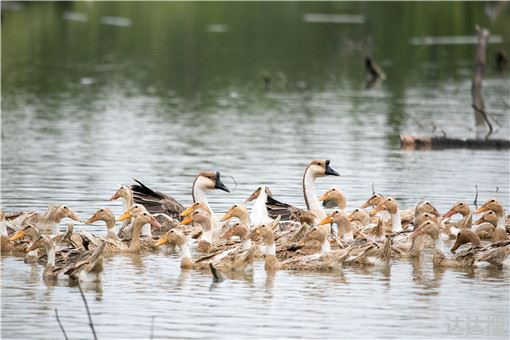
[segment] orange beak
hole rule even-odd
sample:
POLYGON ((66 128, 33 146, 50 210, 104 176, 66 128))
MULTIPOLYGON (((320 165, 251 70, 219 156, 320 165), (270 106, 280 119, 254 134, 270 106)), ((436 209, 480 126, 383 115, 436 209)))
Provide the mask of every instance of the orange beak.
POLYGON ((485 222, 484 217, 481 218, 474 222, 475 225, 479 225, 485 222))
POLYGON ((226 214, 222 217, 221 222, 223 222, 233 217, 231 210, 230 210, 226 213, 224 213, 226 214))
POLYGON ((88 219, 85 223, 85 224, 89 225, 98 220, 97 218, 97 214, 94 214, 93 216, 88 219))
POLYGON ((489 209, 485 204, 483 205, 479 208, 476 210, 475 214, 479 214, 485 212, 489 210, 489 209))
POLYGON ((180 214, 181 217, 185 217, 189 215, 194 211, 193 206, 190 207, 186 209, 182 212, 180 214))
POLYGON ((116 220, 120 221, 123 221, 133 217, 130 211, 129 210, 125 212, 124 212, 122 216, 121 216, 116 220))
POLYGON ((187 216, 181 223, 181 224, 186 225, 190 224, 193 221, 191 216, 187 216))
POLYGON ((456 212, 454 209, 450 209, 450 210, 442 216, 445 218, 449 218, 457 213, 456 212))
POLYGON ((13 241, 23 238, 25 236, 25 232, 22 230, 17 231, 9 240, 12 241, 13 241))
POLYGON ((120 198, 120 196, 118 192, 118 191, 114 193, 109 200, 111 200, 109 201, 115 200, 120 198))
POLYGON ((363 204, 362 204, 361 208, 365 209, 371 206, 371 205, 368 201, 366 202, 363 204))
POLYGON ((331 216, 328 216, 324 218, 319 224, 320 225, 330 224, 334 221, 333 220, 331 216))
POLYGON ((168 235, 165 234, 165 235, 160 238, 154 245, 158 247, 163 245, 169 242, 168 235))
POLYGON ((81 220, 79 216, 75 213, 73 211, 69 211, 68 217, 74 220, 79 222, 81 220))
POLYGON ((328 196, 328 192, 326 192, 319 197, 319 201, 323 201, 327 200, 329 195, 328 196))

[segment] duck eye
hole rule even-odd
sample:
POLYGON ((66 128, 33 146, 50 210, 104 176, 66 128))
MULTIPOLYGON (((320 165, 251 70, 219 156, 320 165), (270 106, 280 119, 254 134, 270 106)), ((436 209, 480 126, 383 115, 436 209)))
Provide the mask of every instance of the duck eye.
POLYGON ((462 202, 458 205, 463 206, 464 204, 462 202))
POLYGON ((65 206, 62 208, 67 210, 68 209, 67 206, 65 206))
POLYGON ((100 209, 100 212, 104 212, 104 209, 100 209))
POLYGON ((237 204, 233 206, 233 208, 237 208, 238 207, 237 204))
POLYGON ((495 202, 495 200, 493 199, 489 202, 495 202))

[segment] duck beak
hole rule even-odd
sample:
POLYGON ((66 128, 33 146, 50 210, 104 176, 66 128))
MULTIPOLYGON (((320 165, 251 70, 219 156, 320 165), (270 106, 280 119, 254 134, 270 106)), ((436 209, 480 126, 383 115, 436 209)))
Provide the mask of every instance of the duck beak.
POLYGON ((334 221, 333 220, 331 216, 328 216, 322 220, 319 224, 321 225, 330 224, 334 221))
POLYGON ((371 205, 368 201, 364 203, 361 205, 361 208, 365 209, 371 206, 371 205))
POLYGON ((323 194, 319 197, 319 201, 324 201, 328 199, 328 194, 327 192, 323 194))
POLYGON ((81 221, 80 217, 74 212, 73 211, 69 211, 68 217, 78 222, 81 221))
POLYGON ((326 164, 325 175, 340 176, 338 172, 331 168, 329 164, 330 164, 330 161, 328 160, 326 160, 326 164))
POLYGON ((98 214, 94 214, 93 216, 88 219, 85 223, 87 225, 89 225, 96 221, 97 221, 97 217, 96 215, 98 214))
POLYGON ((132 216, 132 215, 130 211, 128 210, 129 211, 125 211, 122 216, 121 216, 116 220, 121 221, 122 221, 126 220, 133 217, 132 216))
POLYGON ((443 215, 443 218, 449 218, 457 213, 456 212, 456 211, 452 209, 451 208, 448 212, 443 215))
POLYGON ((155 217, 152 216, 150 222, 151 226, 152 226, 158 229, 161 228, 161 224, 157 221, 155 217))
POLYGON ((158 247, 163 245, 169 242, 168 237, 169 236, 165 235, 161 237, 154 245, 158 247))
POLYGON ((434 215, 437 217, 441 216, 440 215, 439 211, 434 207, 432 213, 434 215))
POLYGON ((193 210, 192 206, 190 206, 190 207, 186 209, 182 212, 181 212, 179 216, 181 217, 185 217, 189 215, 193 210))
POLYGON ((118 191, 114 193, 109 200, 111 200, 109 201, 115 200, 120 198, 120 196, 118 192, 118 191))
POLYGON ((233 217, 232 214, 232 212, 230 211, 226 212, 228 213, 224 213, 226 214, 222 217, 221 222, 223 222, 233 217))
POLYGON ((257 199, 260 193, 255 192, 249 196, 245 201, 245 202, 249 202, 254 200, 257 199))
POLYGON ((484 222, 484 218, 483 217, 474 222, 475 225, 479 225, 483 223, 484 222))
POLYGON ((220 177, 220 173, 218 172, 216 172, 215 189, 223 190, 224 191, 228 193, 230 193, 230 191, 229 190, 221 180, 220 177))
POLYGON ((483 205, 475 211, 475 214, 479 214, 485 212, 489 210, 487 206, 485 204, 483 205))
POLYGON ((23 238, 25 235, 25 231, 21 230, 18 231, 8 240, 13 241, 23 238))
POLYGON ((191 216, 187 216, 181 223, 181 224, 186 225, 190 224, 192 222, 192 218, 191 216))

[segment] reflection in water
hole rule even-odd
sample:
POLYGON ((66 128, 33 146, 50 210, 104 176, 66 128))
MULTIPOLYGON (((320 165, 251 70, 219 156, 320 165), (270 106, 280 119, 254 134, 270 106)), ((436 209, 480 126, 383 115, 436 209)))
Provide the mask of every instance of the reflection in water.
MULTIPOLYGON (((212 193, 209 203, 219 213, 244 200, 258 185, 266 184, 281 200, 303 208, 302 171, 310 159, 329 158, 342 177, 321 179, 317 184, 319 193, 337 185, 346 193, 349 211, 370 197, 372 183, 378 192, 393 195, 404 208, 426 197, 443 213, 456 201, 474 197, 474 187, 478 184, 480 199, 499 198, 508 206, 509 154, 504 152, 460 150, 400 152, 398 134, 429 134, 443 130, 451 137, 467 137, 474 133, 472 111, 469 105, 473 55, 472 45, 413 46, 408 40, 422 35, 471 36, 475 22, 484 22, 484 4, 476 3, 305 3, 111 3, 63 2, 7 4, 17 10, 2 11, 2 47, 2 82, 2 168, 0 205, 8 211, 23 209, 44 210, 51 201, 69 204, 80 216, 91 216, 99 207, 110 207, 116 215, 123 213, 120 203, 105 200, 121 183, 127 184, 136 178, 174 196, 188 206, 193 178, 201 170, 220 170, 232 194, 212 193), (371 45, 388 79, 367 90, 361 45, 371 45), (367 19, 363 25, 308 23, 302 20, 304 13, 358 14, 367 19), (435 20, 405 20, 419 16, 435 20), (270 86, 261 78, 261 74, 270 77, 270 86)), ((478 316, 508 319, 509 272, 485 268, 470 270, 432 268, 431 253, 428 249, 419 261, 396 260, 388 267, 345 268, 334 273, 265 272, 261 262, 255 263, 253 275, 233 277, 214 285, 210 273, 180 270, 178 257, 173 251, 106 258, 104 283, 84 289, 100 338, 147 338, 154 327, 154 337, 201 338, 264 338, 275 337, 335 338, 344 333, 354 338, 397 337, 410 333, 417 337, 451 337, 446 331, 447 317, 464 316, 466 311, 478 316)), ((48 287, 41 279, 43 266, 23 263, 22 258, 1 257, 2 338, 62 337, 52 313, 56 307, 71 339, 91 334, 78 289, 61 280, 48 287), (18 320, 27 320, 23 327, 17 327, 18 320)), ((508 96, 509 82, 488 64, 484 89, 488 108, 501 127, 494 138, 509 135, 508 106, 500 99, 508 96)), ((489 45, 489 61, 495 48, 508 50, 510 21, 503 10, 489 27, 494 35, 502 35, 504 43, 489 45)), ((104 235, 104 226, 75 226, 104 235)))

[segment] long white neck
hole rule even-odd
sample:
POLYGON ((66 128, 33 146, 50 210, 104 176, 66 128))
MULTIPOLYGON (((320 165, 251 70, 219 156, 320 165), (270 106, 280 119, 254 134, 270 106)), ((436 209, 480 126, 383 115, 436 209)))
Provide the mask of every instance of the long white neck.
POLYGON ((214 231, 213 229, 203 229, 200 239, 204 241, 208 242, 211 244, 212 244, 214 231))
POLYGON ((108 228, 107 231, 106 238, 108 239, 117 240, 117 236, 115 232, 114 228, 108 228))
POLYGON ((403 231, 401 223, 401 218, 399 208, 397 208, 396 213, 392 214, 391 213, 392 223, 392 232, 394 233, 403 231))
POLYGON ((250 239, 246 239, 248 240, 242 240, 240 246, 240 250, 242 250, 242 251, 250 249, 252 245, 252 243, 250 239))
POLYGON ((59 223, 54 223, 53 225, 52 223, 51 230, 51 234, 53 235, 57 235, 60 231, 60 227, 59 223))
POLYGON ((304 192, 305 200, 307 204, 307 208, 317 213, 321 219, 326 217, 324 210, 317 196, 315 182, 315 178, 307 168, 304 175, 303 182, 303 188, 304 192))
POLYGON ((180 244, 179 251, 180 249, 179 256, 180 254, 180 259, 182 259, 186 258, 191 259, 191 252, 188 244, 186 240, 181 246, 180 244))
POLYGON ((1 222, 0 220, 0 235, 3 236, 8 236, 6 225, 6 222, 4 218, 1 222))
POLYGON ((217 225, 217 221, 218 221, 215 214, 211 208, 208 202, 207 197, 207 192, 210 190, 206 189, 206 186, 201 182, 203 181, 202 177, 198 177, 194 183, 193 188, 193 195, 194 203, 199 202, 201 202, 205 204, 209 210, 211 214, 211 218, 215 226, 217 225))
POLYGON ((147 237, 151 239, 152 239, 152 234, 151 225, 148 223, 142 227, 142 235, 147 237))
POLYGON ((330 252, 331 248, 330 242, 329 242, 328 238, 324 238, 326 239, 322 242, 321 247, 320 255, 326 255, 330 252))
POLYGON ((388 211, 384 210, 382 210, 380 214, 381 219, 382 217, 383 222, 387 222, 390 218, 391 216, 388 211))
POLYGON ((434 240, 434 247, 436 250, 440 250, 441 252, 441 239, 442 238, 438 237, 434 240))
POLYGON ((125 211, 132 207, 134 203, 132 194, 128 194, 127 197, 123 197, 123 203, 125 211))
POLYGON ((261 252, 265 255, 271 256, 276 256, 276 245, 274 242, 271 244, 266 244, 264 245, 266 246, 262 247, 261 252))
POLYGON ((496 227, 502 229, 502 230, 506 230, 505 219, 505 214, 504 209, 500 216, 498 216, 497 223, 496 227))
POLYGON ((47 265, 55 266, 55 250, 53 246, 51 246, 46 250, 47 252, 47 256, 48 260, 47 265))
POLYGON ((266 192, 264 187, 262 187, 258 197, 255 201, 250 214, 250 220, 253 225, 257 225, 266 223, 270 223, 271 219, 269 216, 266 205, 267 200, 268 196, 266 192))

